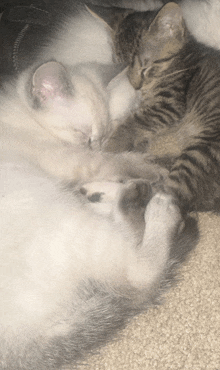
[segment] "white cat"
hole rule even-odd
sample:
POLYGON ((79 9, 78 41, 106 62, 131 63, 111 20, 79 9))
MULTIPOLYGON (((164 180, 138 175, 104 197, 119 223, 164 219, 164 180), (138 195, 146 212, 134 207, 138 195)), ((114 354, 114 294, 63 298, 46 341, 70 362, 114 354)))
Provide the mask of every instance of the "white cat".
POLYGON ((36 64, 17 77, 2 83, 0 94, 1 101, 0 112, 1 145, 0 152, 0 276, 0 370, 41 370, 58 369, 64 364, 77 361, 113 335, 115 330, 124 325, 126 319, 152 304, 170 282, 175 266, 194 244, 196 237, 195 225, 185 220, 185 226, 178 208, 170 196, 156 194, 146 206, 151 196, 151 184, 165 174, 159 167, 148 163, 139 154, 103 154, 98 148, 108 133, 110 123, 108 100, 100 73, 102 67, 112 65, 112 49, 109 34, 104 23, 92 16, 85 7, 79 6, 79 10, 74 9, 72 18, 68 18, 50 45, 44 49, 36 64), (124 180, 133 177, 147 180, 133 180, 123 183, 108 182, 100 186, 110 186, 112 194, 107 200, 108 208, 100 214, 100 207, 88 201, 90 190, 93 195, 101 184, 86 184, 82 191, 78 190, 82 183, 100 180, 124 180), (192 230, 192 237, 187 233, 192 230))

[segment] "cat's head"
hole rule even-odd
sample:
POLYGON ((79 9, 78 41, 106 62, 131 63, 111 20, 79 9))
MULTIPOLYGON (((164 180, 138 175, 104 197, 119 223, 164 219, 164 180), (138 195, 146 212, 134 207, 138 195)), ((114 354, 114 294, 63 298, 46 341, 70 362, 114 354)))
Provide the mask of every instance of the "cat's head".
POLYGON ((170 2, 158 11, 157 10, 151 11, 138 12, 116 8, 107 10, 96 6, 89 10, 94 16, 102 19, 108 25, 114 42, 115 52, 115 58, 129 66, 128 71, 129 80, 135 89, 139 89, 142 85, 143 79, 151 79, 159 76, 162 71, 166 70, 171 60, 183 47, 187 40, 188 34, 180 6, 175 3, 170 2))
POLYGON ((50 61, 39 66, 35 71, 31 71, 27 81, 25 83, 26 73, 21 79, 19 95, 27 102, 29 113, 39 125, 56 137, 66 142, 80 146, 98 146, 109 127, 108 111, 105 94, 103 87, 92 67, 84 65, 72 68, 65 68, 62 64, 55 61, 50 61))
POLYGON ((185 45, 187 38, 187 30, 184 22, 181 8, 176 3, 168 3, 161 9, 149 26, 147 21, 145 26, 138 37, 137 47, 133 55, 133 60, 129 67, 128 74, 131 83, 137 90, 141 87, 144 79, 151 79, 159 77, 162 72, 167 69, 173 58, 183 47, 185 45))

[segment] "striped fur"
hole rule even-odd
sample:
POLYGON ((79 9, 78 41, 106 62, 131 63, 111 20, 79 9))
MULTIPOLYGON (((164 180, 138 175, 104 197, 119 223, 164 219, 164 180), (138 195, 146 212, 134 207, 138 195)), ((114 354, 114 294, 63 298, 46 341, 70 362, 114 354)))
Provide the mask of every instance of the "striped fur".
MULTIPOLYGON (((141 99, 138 109, 129 119, 114 132, 107 145, 106 150, 120 151, 129 150, 148 152, 167 165, 172 164, 169 178, 164 190, 175 194, 183 210, 219 210, 220 206, 220 57, 219 51, 210 48, 199 43, 191 36, 184 23, 180 6, 173 4, 167 4, 156 16, 149 27, 149 18, 153 17, 151 12, 145 12, 145 24, 143 28, 143 13, 141 13, 142 26, 129 40, 130 44, 129 48, 133 52, 128 56, 123 51, 124 42, 127 20, 125 19, 120 26, 120 37, 115 37, 117 48, 122 50, 120 57, 129 64, 128 76, 133 87, 141 93, 141 99)), ((139 12, 129 16, 135 25, 140 17, 139 12)))

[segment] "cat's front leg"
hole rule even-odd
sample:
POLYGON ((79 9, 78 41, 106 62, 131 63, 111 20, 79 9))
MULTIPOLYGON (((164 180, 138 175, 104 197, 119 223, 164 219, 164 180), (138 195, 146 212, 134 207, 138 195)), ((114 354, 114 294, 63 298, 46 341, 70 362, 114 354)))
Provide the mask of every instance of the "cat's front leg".
POLYGON ((184 226, 184 222, 182 218, 181 213, 172 196, 158 192, 150 201, 147 206, 144 217, 145 219, 145 229, 142 242, 136 251, 136 254, 134 260, 130 262, 128 269, 128 281, 134 286, 138 288, 143 288, 148 287, 157 282, 169 265, 170 252, 176 236, 180 233, 184 226))
POLYGON ((184 222, 180 210, 172 196, 162 193, 157 193, 152 197, 154 190, 154 186, 147 180, 138 179, 128 181, 124 184, 99 182, 86 184, 80 189, 91 205, 91 207, 99 213, 106 213, 106 209, 112 220, 124 230, 125 232, 129 230, 129 236, 131 229, 136 236, 136 244, 130 249, 126 250, 126 274, 129 285, 139 289, 147 289, 158 282, 161 277, 170 266, 171 254, 171 249, 178 238, 184 227, 184 222))

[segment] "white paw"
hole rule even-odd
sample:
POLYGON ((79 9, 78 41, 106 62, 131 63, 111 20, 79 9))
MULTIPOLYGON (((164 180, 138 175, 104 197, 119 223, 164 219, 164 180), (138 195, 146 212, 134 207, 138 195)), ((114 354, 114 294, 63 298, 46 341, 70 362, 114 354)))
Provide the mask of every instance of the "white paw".
POLYGON ((124 187, 124 184, 115 182, 93 182, 91 183, 87 183, 82 186, 80 190, 81 194, 88 200, 88 204, 91 209, 97 214, 103 215, 110 215, 113 211, 118 201, 118 196, 121 192, 122 187, 124 187))
POLYGON ((158 232, 161 232, 161 230, 167 230, 167 232, 172 233, 176 229, 179 231, 184 225, 179 207, 175 203, 174 198, 170 195, 162 193, 157 193, 150 201, 147 206, 145 214, 145 224, 153 228, 158 227, 158 232))
POLYGON ((92 183, 87 183, 82 186, 80 190, 81 194, 87 199, 89 206, 95 213, 103 215, 107 215, 111 214, 117 203, 118 197, 118 192, 120 195, 121 189, 124 185, 122 183, 112 182, 90 182, 92 183))
POLYGON ((81 194, 82 194, 87 198, 89 202, 94 203, 109 203, 113 204, 116 200, 118 192, 119 192, 124 185, 122 183, 112 182, 90 182, 92 183, 87 183, 82 186, 80 190, 81 194))
POLYGON ((175 240, 175 233, 178 232, 183 223, 181 213, 172 196, 167 194, 157 193, 150 201, 147 206, 145 213, 145 229, 144 236, 141 248, 139 250, 138 264, 134 265, 131 265, 130 274, 130 280, 137 285, 147 285, 156 281, 163 272, 166 267, 169 260, 170 250, 175 240))

